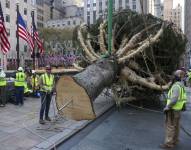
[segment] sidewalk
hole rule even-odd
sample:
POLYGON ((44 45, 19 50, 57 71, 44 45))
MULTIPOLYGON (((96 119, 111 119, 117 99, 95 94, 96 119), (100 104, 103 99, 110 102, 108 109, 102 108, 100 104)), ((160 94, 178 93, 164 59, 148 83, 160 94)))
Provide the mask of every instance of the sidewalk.
MULTIPOLYGON (((39 119, 40 99, 31 98, 27 98, 23 107, 10 104, 7 104, 5 108, 0 108, 0 119, 1 117, 0 124, 0 150, 35 150, 50 149, 61 142, 69 137, 73 134, 77 132, 92 121, 85 120, 81 121, 70 120, 64 119, 66 118, 57 117, 50 123, 47 122, 46 125, 41 125, 38 123, 39 119)), ((105 112, 109 108, 113 106, 114 102, 109 97, 105 97, 105 95, 100 95, 96 100, 94 105, 95 111, 98 116, 105 112)), ((54 106, 52 102, 50 110, 51 117, 55 116, 54 111, 54 106)))

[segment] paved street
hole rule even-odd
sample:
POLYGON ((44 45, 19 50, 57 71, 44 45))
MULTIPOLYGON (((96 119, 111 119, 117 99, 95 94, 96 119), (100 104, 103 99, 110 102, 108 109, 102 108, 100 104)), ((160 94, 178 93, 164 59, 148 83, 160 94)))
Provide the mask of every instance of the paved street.
MULTIPOLYGON (((60 117, 56 117, 51 123, 46 122, 46 125, 41 125, 38 123, 39 117, 40 99, 32 98, 27 98, 25 102, 24 106, 16 106, 12 104, 7 104, 5 108, 0 108, 0 119, 1 117, 0 124, 0 150, 27 150, 31 149, 33 150, 48 149, 52 148, 56 144, 65 139, 79 130, 89 123, 90 121, 85 120, 79 121, 72 120, 60 117)), ((113 101, 109 97, 108 99, 103 95, 102 95, 96 99, 94 107, 95 111, 98 116, 106 110, 113 105, 113 101)), ((50 115, 53 119, 54 113, 54 106, 52 102, 50 110, 50 115)), ((57 114, 56 110, 54 114, 57 114)))
MULTIPOLYGON (((160 150, 159 145, 163 142, 164 138, 164 115, 160 113, 156 113, 143 110, 135 109, 131 107, 126 107, 119 112, 115 110, 115 111, 111 112, 101 119, 96 123, 96 122, 68 141, 59 147, 58 150, 160 150)), ((191 150, 191 137, 187 136, 181 129, 180 136, 180 142, 178 146, 174 150, 191 150)), ((182 124, 187 131, 191 132, 191 128, 190 124, 191 120, 191 112, 190 99, 189 97, 188 110, 182 114, 182 124)))
MULTIPOLYGON (((57 149, 60 150, 161 150, 157 147, 163 142, 164 137, 164 133, 163 122, 164 116, 161 114, 153 113, 145 111, 137 110, 128 107, 119 112, 115 111, 107 118, 99 125, 92 128, 87 131, 82 131, 84 136, 78 137, 80 139, 71 139, 71 141, 66 143, 57 149)), ((190 150, 191 146, 191 141, 190 143, 191 138, 186 135, 181 130, 180 137, 180 143, 175 150, 190 150)), ((184 114, 182 120, 188 124, 183 126, 187 129, 189 129, 190 134, 191 132, 190 123, 191 119, 187 120, 184 114)))

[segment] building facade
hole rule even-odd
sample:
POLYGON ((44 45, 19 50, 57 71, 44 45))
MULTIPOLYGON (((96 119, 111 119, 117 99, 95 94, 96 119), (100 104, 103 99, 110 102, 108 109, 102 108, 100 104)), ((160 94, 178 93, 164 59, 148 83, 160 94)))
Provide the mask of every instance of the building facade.
POLYGON ((65 17, 65 8, 63 6, 63 1, 61 0, 54 0, 53 4, 50 3, 50 0, 36 0, 37 19, 37 27, 38 29, 41 28, 45 27, 47 21, 50 20, 51 20, 51 8, 53 5, 52 14, 52 19, 61 19, 65 17))
MULTIPOLYGON (((101 18, 105 18, 107 17, 108 9, 108 0, 84 0, 84 19, 85 23, 90 24, 91 24, 95 23, 97 19, 101 17, 101 18)), ((141 13, 142 11, 141 7, 140 0, 113 0, 113 9, 114 11, 118 11, 124 9, 130 9, 137 12, 141 13)), ((147 13, 147 0, 142 0, 143 8, 143 13, 147 13)))
MULTIPOLYGON (((5 25, 8 33, 8 36, 11 47, 10 51, 6 54, 8 55, 3 56, 2 53, 0 54, 1 58, 1 67, 2 65, 5 69, 10 66, 9 65, 11 61, 15 61, 17 57, 16 46, 17 42, 16 35, 16 30, 17 28, 16 23, 17 15, 16 8, 18 3, 19 7, 19 11, 23 18, 26 24, 29 31, 31 30, 31 22, 32 24, 31 12, 34 11, 35 13, 36 14, 35 3, 35 1, 29 0, 1 0, 1 3, 4 17, 5 21, 5 25)), ((31 60, 31 53, 30 49, 28 45, 25 41, 20 38, 19 51, 20 49, 20 60, 22 65, 31 60)), ((35 16, 36 19, 36 15, 35 14, 35 16)))
POLYGON ((186 58, 187 69, 189 67, 190 69, 191 65, 191 8, 190 10, 191 6, 191 0, 185 0, 185 23, 184 30, 188 41, 187 43, 186 56, 187 60, 186 58))
POLYGON ((72 28, 76 26, 81 24, 83 22, 82 18, 78 17, 67 17, 69 18, 65 18, 56 20, 51 20, 47 21, 46 26, 48 28, 55 28, 59 29, 68 28, 72 28))
POLYGON ((182 20, 183 22, 182 14, 183 16, 182 12, 183 14, 182 10, 183 10, 181 5, 179 4, 175 7, 173 9, 173 0, 164 0, 164 20, 167 20, 172 22, 179 28, 183 30, 184 26, 183 28, 182 20))
POLYGON ((76 26, 81 24, 83 21, 83 7, 82 7, 75 5, 75 2, 71 0, 63 0, 62 2, 63 6, 62 4, 63 9, 62 7, 62 13, 64 10, 64 12, 63 16, 59 18, 58 16, 53 19, 49 20, 46 21, 46 27, 51 28, 57 28, 61 29, 66 28, 72 28, 76 26))
POLYGON ((161 18, 162 14, 161 7, 161 0, 148 0, 148 13, 152 14, 152 15, 157 17, 160 18, 161 18))
POLYGON ((43 28, 44 26, 44 0, 36 0, 36 5, 37 19, 37 28, 40 29, 38 28, 43 28))

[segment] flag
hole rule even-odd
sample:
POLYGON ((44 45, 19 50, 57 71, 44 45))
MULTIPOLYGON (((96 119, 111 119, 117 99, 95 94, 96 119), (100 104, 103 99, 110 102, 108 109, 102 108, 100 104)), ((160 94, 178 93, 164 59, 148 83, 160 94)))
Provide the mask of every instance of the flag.
POLYGON ((32 38, 33 36, 37 44, 39 51, 40 49, 40 54, 43 54, 44 50, 43 46, 43 42, 40 40, 38 32, 34 21, 34 16, 31 17, 33 17, 32 20, 33 20, 32 23, 32 29, 31 27, 32 31, 32 34, 31 32, 32 38))
POLYGON ((19 15, 18 13, 18 33, 19 37, 20 37, 27 42, 31 50, 31 54, 33 52, 34 46, 33 40, 30 34, 27 30, 26 24, 25 23, 22 17, 18 11, 19 15))
POLYGON ((8 40, 8 35, 5 27, 3 13, 1 5, 1 2, 0 4, 0 38, 1 52, 2 50, 3 54, 6 54, 10 49, 10 44, 8 40))

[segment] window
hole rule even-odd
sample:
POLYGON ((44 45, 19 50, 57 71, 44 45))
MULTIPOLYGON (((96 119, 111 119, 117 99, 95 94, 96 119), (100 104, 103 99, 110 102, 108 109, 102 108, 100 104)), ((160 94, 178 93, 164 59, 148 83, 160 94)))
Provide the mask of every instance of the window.
POLYGON ((87 24, 90 25, 90 16, 87 16, 87 24))
POLYGON ((6 22, 10 22, 10 15, 6 15, 6 22))
POLYGON ((8 0, 6 0, 6 8, 10 8, 10 1, 8 0))
POLYGON ((126 0, 125 3, 126 10, 128 7, 129 9, 129 0, 126 0))
POLYGON ((122 8, 122 0, 119 0, 119 8, 122 8))
POLYGON ((76 25, 76 21, 74 19, 73 21, 73 25, 76 25))
POLYGON ((7 34, 9 37, 10 35, 10 29, 6 28, 7 34))
POLYGON ((24 0, 25 3, 27 3, 27 0, 24 0))
MULTIPOLYGON (((39 22, 37 22, 37 26, 38 28, 42 28, 44 26, 43 23, 39 22)), ((49 26, 48 25, 48 27, 49 27, 49 26)))
POLYGON ((96 7, 96 3, 93 3, 93 7, 96 7))
POLYGON ((136 5, 133 5, 133 10, 136 10, 136 5))
POLYGON ((87 15, 90 15, 90 11, 89 12, 88 10, 87 15))
POLYGON ((27 28, 27 22, 28 21, 24 20, 26 26, 27 28))
POLYGON ((27 45, 24 45, 24 51, 26 54, 27 50, 27 45))
POLYGON ((100 0, 99 5, 99 13, 102 13, 102 2, 100 0))
POLYGON ((65 24, 62 24, 62 26, 65 26, 65 24))
POLYGON ((108 5, 108 1, 106 0, 105 2, 106 8, 108 5))
POLYGON ((96 11, 93 11, 93 23, 96 23, 96 11))
POLYGON ((90 6, 90 4, 87 4, 88 9, 90 6))
POLYGON ((27 10, 28 9, 24 8, 24 15, 27 15, 27 10))
POLYGON ((70 25, 70 21, 68 21, 67 24, 70 25))

